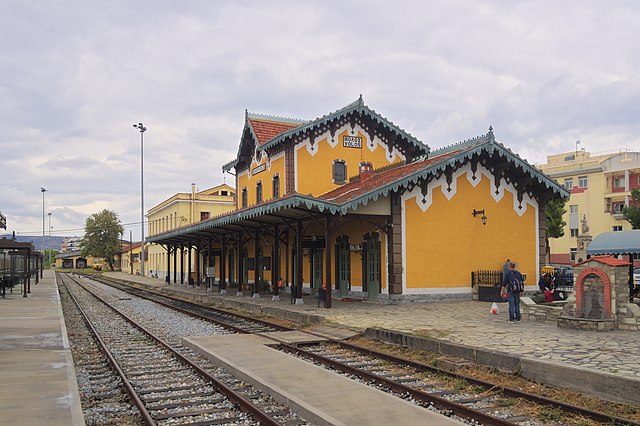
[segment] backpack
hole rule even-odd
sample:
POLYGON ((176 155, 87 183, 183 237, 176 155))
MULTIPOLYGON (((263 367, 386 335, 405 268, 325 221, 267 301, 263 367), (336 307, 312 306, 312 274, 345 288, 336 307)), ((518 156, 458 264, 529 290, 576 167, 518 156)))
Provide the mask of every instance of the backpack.
POLYGON ((524 285, 521 279, 517 274, 513 273, 510 277, 509 286, 509 290, 511 291, 515 291, 521 294, 524 290, 524 285))

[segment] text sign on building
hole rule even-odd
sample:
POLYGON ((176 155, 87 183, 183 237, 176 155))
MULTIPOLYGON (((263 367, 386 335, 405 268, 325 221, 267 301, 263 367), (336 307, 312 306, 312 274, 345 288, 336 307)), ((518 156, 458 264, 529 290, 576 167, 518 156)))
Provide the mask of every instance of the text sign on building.
POLYGON ((353 148, 362 148, 362 137, 350 136, 343 136, 343 145, 344 147, 353 148))
POLYGON ((262 172, 266 170, 266 163, 257 167, 252 170, 252 175, 255 175, 262 172))

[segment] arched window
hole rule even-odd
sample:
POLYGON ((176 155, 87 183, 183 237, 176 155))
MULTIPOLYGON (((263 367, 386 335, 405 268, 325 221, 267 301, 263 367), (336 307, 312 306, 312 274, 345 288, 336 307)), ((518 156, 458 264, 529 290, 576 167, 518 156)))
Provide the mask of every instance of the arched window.
POLYGON ((279 198, 280 196, 280 182, 279 175, 275 175, 273 178, 273 198, 279 198))
POLYGON ((262 202, 263 196, 262 187, 262 183, 260 180, 256 185, 256 203, 258 203, 262 202))
POLYGON ((346 182, 346 162, 343 160, 334 160, 333 165, 332 171, 333 183, 336 184, 342 184, 346 182))

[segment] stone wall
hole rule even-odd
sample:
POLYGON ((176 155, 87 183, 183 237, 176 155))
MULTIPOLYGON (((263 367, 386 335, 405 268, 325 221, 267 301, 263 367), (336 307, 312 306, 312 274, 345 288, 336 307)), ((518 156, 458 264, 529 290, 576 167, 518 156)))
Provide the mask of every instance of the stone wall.
POLYGON ((521 299, 521 309, 522 317, 525 321, 548 322, 546 321, 555 323, 561 315, 563 311, 563 308, 566 304, 573 296, 572 294, 567 301, 560 301, 542 304, 536 304, 530 297, 522 296, 521 299))

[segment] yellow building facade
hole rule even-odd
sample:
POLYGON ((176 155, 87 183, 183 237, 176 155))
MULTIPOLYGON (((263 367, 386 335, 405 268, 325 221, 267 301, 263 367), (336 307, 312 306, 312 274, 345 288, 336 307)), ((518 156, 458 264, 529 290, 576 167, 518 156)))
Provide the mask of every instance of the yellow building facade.
MULTIPOLYGON (((196 184, 191 184, 191 192, 178 193, 148 210, 148 236, 150 237, 197 223, 208 220, 234 209, 236 205, 235 194, 235 189, 229 185, 223 184, 200 191, 196 189, 196 184)), ((172 252, 169 258, 167 254, 167 248, 158 244, 148 244, 146 248, 147 254, 147 260, 146 274, 158 277, 166 277, 172 266, 168 264, 174 262, 179 263, 179 259, 173 260, 177 253, 172 252)), ((197 255, 194 251, 191 255, 193 265, 195 265, 194 257, 197 255)), ((186 256, 178 252, 178 256, 186 256)), ((186 274, 186 268, 181 273, 186 274)), ((184 266, 185 259, 182 260, 184 266)))
POLYGON ((550 262, 560 264, 570 264, 580 260, 575 258, 579 249, 578 244, 579 236, 586 231, 592 238, 604 232, 630 230, 632 225, 622 216, 622 209, 632 204, 631 191, 636 188, 640 188, 640 152, 621 152, 598 155, 594 155, 584 150, 580 150, 548 156, 546 164, 538 165, 539 169, 565 187, 571 194, 566 206, 564 236, 556 239, 550 239, 550 262), (583 230, 583 220, 588 228, 583 230))
POLYGON ((369 299, 391 304, 406 301, 471 299, 474 272, 491 270, 501 272, 506 258, 516 262, 520 271, 530 277, 527 283, 533 289, 546 255, 545 242, 544 205, 549 199, 567 197, 568 191, 496 141, 492 132, 435 151, 365 105, 361 99, 311 122, 247 113, 236 160, 223 165, 223 171, 235 171, 238 193, 236 209, 210 221, 154 235, 149 240, 174 249, 187 245, 200 252, 197 269, 204 275, 203 265, 216 265, 213 271, 222 291, 232 287, 240 295, 248 291, 256 298, 280 278, 293 285, 297 304, 303 293, 314 293, 323 285, 332 290, 333 297, 369 299))

